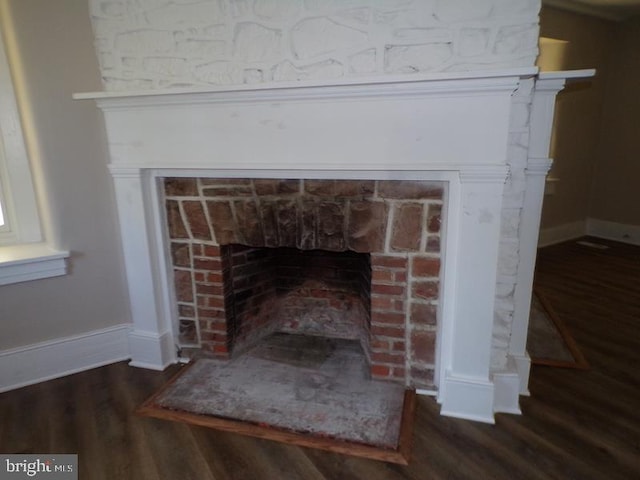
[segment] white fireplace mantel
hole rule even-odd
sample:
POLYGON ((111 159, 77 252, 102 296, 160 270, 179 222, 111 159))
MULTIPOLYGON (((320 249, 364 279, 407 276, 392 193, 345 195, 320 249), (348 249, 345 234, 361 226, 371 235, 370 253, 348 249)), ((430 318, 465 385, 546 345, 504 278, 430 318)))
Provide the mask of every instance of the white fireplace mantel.
MULTIPOLYGON (((494 382, 490 364, 503 189, 508 173, 507 150, 512 97, 522 78, 536 77, 534 68, 478 74, 463 74, 330 85, 286 85, 118 94, 109 93, 79 94, 75 98, 96 100, 105 117, 110 153, 110 169, 114 182, 134 326, 129 336, 132 365, 160 370, 176 360, 173 329, 175 308, 168 273, 167 247, 158 179, 164 176, 189 176, 278 178, 418 179, 446 181, 448 186, 444 214, 442 285, 436 381, 443 414, 493 423, 496 400, 510 396, 499 391, 504 382, 494 382)), ((544 119, 550 132, 551 117, 544 119)))

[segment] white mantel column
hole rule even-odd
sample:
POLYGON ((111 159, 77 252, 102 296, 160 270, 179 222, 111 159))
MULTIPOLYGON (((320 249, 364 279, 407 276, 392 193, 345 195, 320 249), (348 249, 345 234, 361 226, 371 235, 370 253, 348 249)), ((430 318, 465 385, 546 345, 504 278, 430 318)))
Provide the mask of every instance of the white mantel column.
POLYGON ((126 273, 129 289, 130 306, 134 324, 129 334, 129 346, 132 359, 129 365, 146 368, 160 370, 176 361, 176 356, 170 320, 167 316, 167 308, 162 306, 163 298, 159 293, 166 283, 162 281, 166 273, 158 273, 152 258, 158 258, 158 243, 155 239, 153 221, 148 215, 157 214, 158 208, 151 212, 145 209, 145 205, 154 205, 158 200, 158 194, 152 179, 145 176, 144 169, 111 166, 110 170, 113 178, 120 226, 126 273))
MULTIPOLYGON (((460 171, 459 210, 457 232, 457 254, 455 260, 455 283, 454 318, 447 344, 443 344, 443 378, 439 399, 442 404, 441 414, 445 415, 493 423, 494 385, 490 378, 490 363, 498 257, 503 189, 508 170, 506 166, 482 171, 460 171)), ((454 199, 450 199, 450 208, 456 208, 454 199)))

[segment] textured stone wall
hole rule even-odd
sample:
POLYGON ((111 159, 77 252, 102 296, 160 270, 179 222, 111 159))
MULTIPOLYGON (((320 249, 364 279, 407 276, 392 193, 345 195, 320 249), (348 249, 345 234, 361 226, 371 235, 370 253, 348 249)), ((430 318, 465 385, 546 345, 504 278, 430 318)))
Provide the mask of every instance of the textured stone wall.
POLYGON ((537 54, 539 0, 90 0, 90 8, 95 37, 95 43, 105 88, 114 91, 212 85, 232 85, 304 80, 317 81, 347 77, 408 74, 420 72, 468 71, 533 65, 537 54))
POLYGON ((501 240, 499 250, 499 258, 492 349, 491 367, 493 371, 500 371, 506 368, 514 311, 514 294, 520 258, 519 254, 520 244, 520 225, 526 184, 525 173, 528 159, 531 104, 534 79, 522 80, 518 89, 513 96, 509 132, 509 142, 507 151, 510 174, 505 186, 503 201, 501 225, 501 240))

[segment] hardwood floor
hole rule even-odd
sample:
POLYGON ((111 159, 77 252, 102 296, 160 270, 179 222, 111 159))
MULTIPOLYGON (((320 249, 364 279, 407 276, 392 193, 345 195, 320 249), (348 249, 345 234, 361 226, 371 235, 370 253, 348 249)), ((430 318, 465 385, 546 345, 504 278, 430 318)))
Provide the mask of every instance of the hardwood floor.
POLYGON ((132 368, 120 363, 25 388, 0 395, 0 453, 79 453, 80 479, 214 479, 281 480, 368 479, 640 479, 640 248, 606 242, 612 248, 599 250, 570 243, 546 248, 540 252, 536 283, 548 297, 569 328, 592 367, 587 371, 533 366, 529 398, 521 398, 523 416, 499 414, 495 426, 442 417, 434 399, 420 396, 417 404, 412 460, 409 466, 393 465, 165 421, 135 416, 132 411, 180 367, 174 367, 162 373, 132 368))

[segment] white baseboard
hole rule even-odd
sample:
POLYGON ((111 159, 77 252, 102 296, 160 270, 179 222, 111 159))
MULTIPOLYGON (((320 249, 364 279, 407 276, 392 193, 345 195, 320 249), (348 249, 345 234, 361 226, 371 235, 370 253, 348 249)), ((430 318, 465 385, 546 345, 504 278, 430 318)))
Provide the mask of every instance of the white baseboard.
POLYGON ((528 388, 531 366, 531 360, 529 355, 526 353, 523 355, 513 355, 512 357, 514 361, 518 375, 519 379, 519 391, 520 395, 527 396, 531 396, 528 388))
POLYGON ((129 359, 130 355, 127 340, 127 336, 130 330, 130 325, 123 324, 118 326, 97 330, 82 334, 39 343, 8 350, 0 351, 0 392, 16 389, 25 386, 60 377, 116 362, 129 359))
POLYGON ((480 381, 448 377, 445 380, 444 390, 443 394, 438 398, 442 405, 441 412, 442 415, 488 423, 492 424, 495 423, 493 406, 494 398, 494 386, 493 382, 480 381))
POLYGON ((528 356, 516 357, 510 354, 507 358, 507 364, 504 370, 492 374, 494 386, 494 412, 501 413, 522 414, 519 403, 519 398, 522 393, 522 385, 523 379, 519 368, 518 361, 528 360, 528 356))
POLYGON ((585 220, 564 224, 549 228, 541 229, 538 241, 538 247, 543 247, 563 242, 584 236, 587 232, 587 221, 585 220))
POLYGON ((136 367, 161 371, 169 365, 178 361, 176 349, 172 333, 168 332, 159 335, 152 332, 137 330, 131 330, 128 335, 129 349, 131 353, 131 360, 130 365, 136 367))
POLYGON ((495 413, 522 414, 519 404, 520 388, 520 380, 518 374, 513 372, 501 372, 493 374, 494 388, 494 403, 493 407, 495 413))
POLYGON ((640 226, 636 225, 623 224, 592 218, 587 218, 587 234, 597 237, 626 243, 636 245, 640 245, 640 226))

